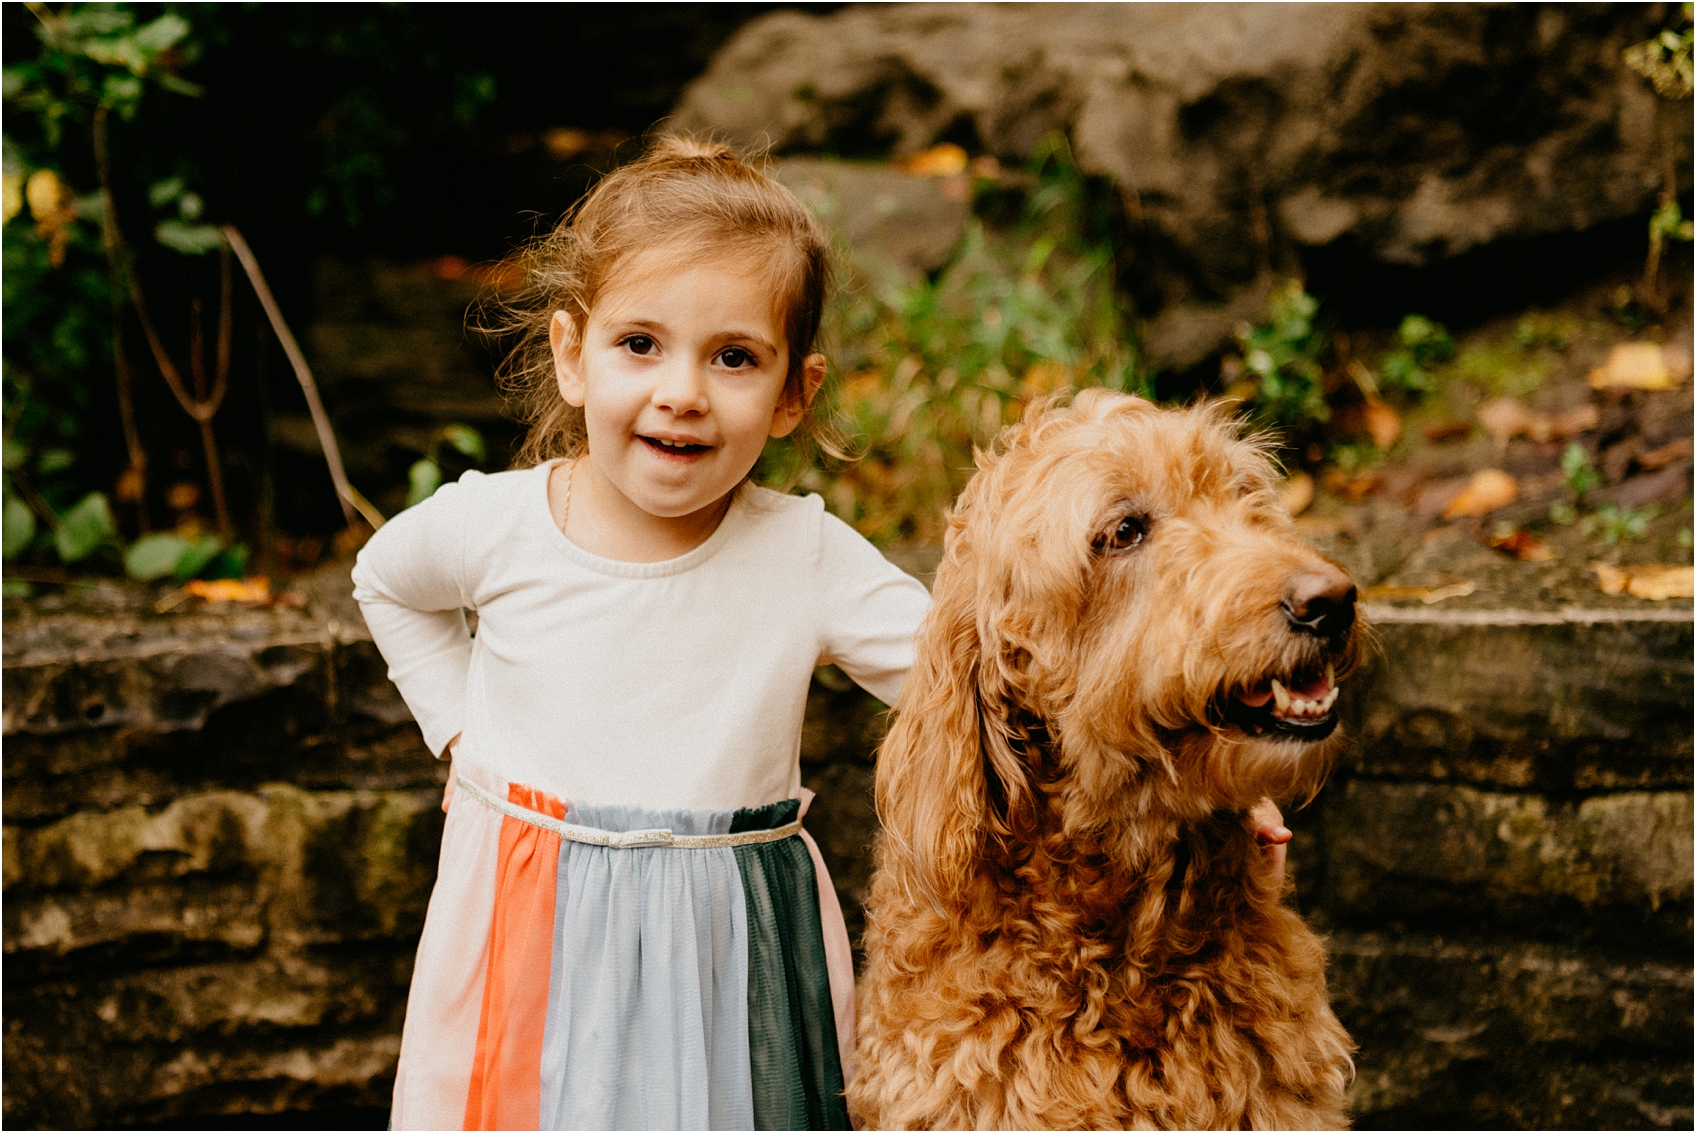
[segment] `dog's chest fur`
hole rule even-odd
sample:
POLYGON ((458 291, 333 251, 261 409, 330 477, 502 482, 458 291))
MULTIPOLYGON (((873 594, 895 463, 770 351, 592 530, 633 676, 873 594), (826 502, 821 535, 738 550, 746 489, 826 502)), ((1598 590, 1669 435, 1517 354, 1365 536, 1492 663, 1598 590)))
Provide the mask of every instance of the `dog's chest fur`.
POLYGON ((1249 833, 1233 815, 1183 830, 1167 852, 1133 870, 1091 841, 1078 842, 1052 830, 988 857, 962 903, 945 910, 907 903, 887 892, 873 894, 867 949, 901 975, 873 989, 862 1020, 924 1018, 927 1041, 922 1052, 898 1041, 862 1043, 862 1050, 902 1051, 889 1065, 862 1069, 905 1079, 906 1089, 882 1092, 882 1110, 860 1110, 861 1123, 880 1127, 1007 1128, 1341 1126, 1343 1076, 1322 1071, 1347 1059, 1348 1039, 1327 1009, 1316 1018, 1313 1003, 1323 1003, 1323 952, 1297 916, 1279 906, 1249 833))

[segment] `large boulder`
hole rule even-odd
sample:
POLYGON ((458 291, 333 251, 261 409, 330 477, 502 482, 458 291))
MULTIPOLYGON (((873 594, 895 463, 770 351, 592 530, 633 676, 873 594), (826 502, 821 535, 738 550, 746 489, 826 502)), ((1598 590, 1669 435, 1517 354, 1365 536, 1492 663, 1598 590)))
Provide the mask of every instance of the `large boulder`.
POLYGON ((671 123, 786 152, 907 153, 946 139, 1008 159, 1024 158, 1047 130, 1067 132, 1082 170, 1113 179, 1139 232, 1145 275, 1159 276, 1155 305, 1216 303, 1211 338, 1188 323, 1156 333, 1172 363, 1184 364, 1250 301, 1250 282, 1307 249, 1345 242, 1370 262, 1423 267, 1499 241, 1581 231, 1652 210, 1671 169, 1681 191, 1689 190, 1690 101, 1666 102, 1622 62, 1622 50, 1676 18, 1673 5, 1220 4, 1042 5, 914 4, 853 6, 823 17, 785 10, 752 22, 721 50, 706 73, 686 90, 671 123))

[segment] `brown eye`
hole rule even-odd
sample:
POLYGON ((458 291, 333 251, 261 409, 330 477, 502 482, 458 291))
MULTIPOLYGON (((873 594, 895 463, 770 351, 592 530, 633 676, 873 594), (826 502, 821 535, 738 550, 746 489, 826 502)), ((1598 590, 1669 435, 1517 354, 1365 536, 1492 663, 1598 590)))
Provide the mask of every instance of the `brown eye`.
POLYGON ((1106 542, 1110 549, 1121 550, 1132 548, 1140 544, 1146 536, 1146 519, 1138 516, 1127 516, 1122 518, 1106 542))

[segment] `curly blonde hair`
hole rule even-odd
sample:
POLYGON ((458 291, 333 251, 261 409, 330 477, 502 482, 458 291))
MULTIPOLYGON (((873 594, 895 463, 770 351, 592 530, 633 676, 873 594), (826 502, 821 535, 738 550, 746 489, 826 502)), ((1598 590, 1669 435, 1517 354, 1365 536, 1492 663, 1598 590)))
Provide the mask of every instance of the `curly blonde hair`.
MULTIPOLYGON (((515 289, 484 304, 479 329, 516 342, 497 374, 528 433, 513 462, 517 468, 583 453, 586 442, 583 410, 565 403, 558 390, 549 334, 554 311, 566 311, 581 335, 597 297, 637 255, 660 251, 668 267, 732 258, 760 266, 781 298, 788 355, 787 396, 803 395, 803 362, 815 350, 830 282, 829 237, 789 190, 726 145, 673 135, 659 140, 640 158, 609 173, 552 230, 523 246, 508 260, 503 275, 523 280, 515 289)), ((837 433, 814 408, 825 403, 816 397, 790 439, 802 452, 842 453, 837 433)))

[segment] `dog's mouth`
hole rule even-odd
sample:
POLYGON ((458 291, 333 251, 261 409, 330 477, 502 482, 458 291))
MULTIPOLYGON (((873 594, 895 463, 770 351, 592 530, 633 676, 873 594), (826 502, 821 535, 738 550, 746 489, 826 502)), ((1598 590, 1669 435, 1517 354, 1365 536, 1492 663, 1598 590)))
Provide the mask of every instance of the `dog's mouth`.
POLYGON ((1333 664, 1326 664, 1322 670, 1299 670, 1283 676, 1266 676, 1252 686, 1238 689, 1221 697, 1221 715, 1225 722, 1254 735, 1270 734, 1308 741, 1323 740, 1334 731, 1338 722, 1334 709, 1339 693, 1333 664))

